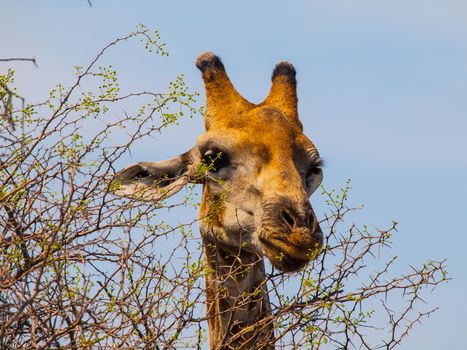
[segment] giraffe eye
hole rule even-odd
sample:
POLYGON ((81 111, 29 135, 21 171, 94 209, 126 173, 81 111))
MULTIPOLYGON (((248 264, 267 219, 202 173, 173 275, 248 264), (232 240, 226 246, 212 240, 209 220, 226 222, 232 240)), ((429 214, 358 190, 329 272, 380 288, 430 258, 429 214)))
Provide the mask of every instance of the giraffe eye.
POLYGON ((313 175, 317 175, 321 173, 323 171, 320 168, 316 167, 311 167, 313 168, 309 169, 306 175, 306 177, 307 179, 313 176, 313 175))
POLYGON ((306 185, 310 190, 312 192, 320 185, 323 177, 323 173, 321 168, 314 166, 307 172, 306 177, 306 185))
POLYGON ((229 164, 229 158, 226 153, 219 150, 213 149, 211 149, 206 152, 205 153, 203 157, 203 163, 208 167, 208 171, 211 173, 217 173, 223 168, 227 167, 229 164))

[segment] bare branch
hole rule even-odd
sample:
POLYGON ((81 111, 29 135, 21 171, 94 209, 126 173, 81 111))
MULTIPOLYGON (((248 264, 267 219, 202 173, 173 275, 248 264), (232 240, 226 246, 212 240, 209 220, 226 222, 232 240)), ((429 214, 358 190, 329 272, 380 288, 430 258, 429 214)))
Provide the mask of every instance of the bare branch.
POLYGON ((38 66, 37 62, 35 58, 0 58, 0 62, 4 62, 19 61, 27 61, 32 62, 37 68, 38 66))

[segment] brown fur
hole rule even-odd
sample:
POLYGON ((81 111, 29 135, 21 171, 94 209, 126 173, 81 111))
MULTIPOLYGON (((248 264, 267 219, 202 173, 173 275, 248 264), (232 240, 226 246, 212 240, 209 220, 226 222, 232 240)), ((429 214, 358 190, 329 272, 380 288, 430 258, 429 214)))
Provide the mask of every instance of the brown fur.
POLYGON ((271 311, 267 290, 263 256, 267 256, 276 268, 286 271, 297 271, 317 255, 322 245, 322 234, 308 198, 322 180, 319 155, 315 145, 302 133, 302 125, 298 117, 295 72, 294 66, 286 62, 279 63, 272 74, 272 86, 268 97, 257 106, 242 98, 233 86, 220 59, 212 53, 203 53, 195 63, 202 73, 206 89, 206 132, 198 138, 196 146, 187 153, 168 161, 136 164, 128 167, 116 174, 115 180, 120 186, 114 193, 139 200, 155 201, 174 194, 187 182, 202 182, 204 187, 199 216, 208 270, 206 281, 206 297, 211 349, 274 349, 274 335, 271 311), (210 161, 213 168, 200 178, 198 167, 210 161), (177 175, 169 182, 162 174, 177 175))

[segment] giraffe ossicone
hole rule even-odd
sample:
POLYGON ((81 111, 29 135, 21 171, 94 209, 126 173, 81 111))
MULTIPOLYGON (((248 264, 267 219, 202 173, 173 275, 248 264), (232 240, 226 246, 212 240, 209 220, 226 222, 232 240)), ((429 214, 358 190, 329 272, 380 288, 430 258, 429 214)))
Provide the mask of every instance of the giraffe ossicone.
POLYGON ((275 268, 288 272, 299 270, 318 254, 322 246, 323 236, 309 198, 322 182, 321 160, 315 146, 304 134, 297 110, 296 75, 294 67, 288 61, 277 64, 273 72, 270 92, 261 104, 252 104, 240 95, 232 84, 219 57, 207 51, 197 58, 196 65, 202 72, 206 93, 205 133, 200 136, 192 149, 181 155, 169 160, 154 162, 143 162, 126 167, 114 176, 114 194, 142 201, 156 201, 173 195, 189 182, 203 184, 203 192, 199 214, 201 232, 208 266, 212 272, 207 275, 206 293, 211 349, 274 349, 273 320, 267 292, 263 256, 267 257, 275 268), (242 266, 248 266, 247 272, 232 279, 232 271, 242 266), (258 325, 252 332, 251 325, 258 325))

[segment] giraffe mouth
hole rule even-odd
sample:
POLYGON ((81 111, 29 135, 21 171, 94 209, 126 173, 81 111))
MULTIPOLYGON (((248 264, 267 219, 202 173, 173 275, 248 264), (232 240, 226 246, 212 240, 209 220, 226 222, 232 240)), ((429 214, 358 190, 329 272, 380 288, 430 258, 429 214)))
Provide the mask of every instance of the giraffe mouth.
POLYGON ((285 272, 294 272, 299 270, 309 263, 312 257, 305 257, 305 258, 293 256, 283 248, 283 244, 278 245, 267 239, 260 237, 259 239, 262 245, 264 253, 269 259, 274 267, 285 272))

